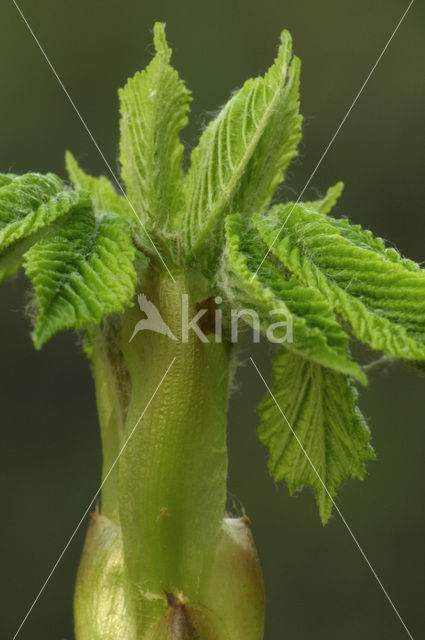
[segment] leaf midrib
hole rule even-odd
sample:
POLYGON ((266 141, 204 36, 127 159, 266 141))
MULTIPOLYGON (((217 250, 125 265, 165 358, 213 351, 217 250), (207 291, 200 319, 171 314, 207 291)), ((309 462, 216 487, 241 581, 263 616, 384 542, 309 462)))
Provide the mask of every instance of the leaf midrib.
MULTIPOLYGON (((267 125, 270 116, 270 112, 273 112, 278 101, 286 85, 286 81, 291 60, 282 68, 283 74, 283 80, 266 110, 254 135, 245 151, 237 168, 233 173, 226 190, 216 204, 215 209, 215 213, 208 218, 208 223, 201 229, 196 241, 192 245, 192 251, 194 255, 201 249, 211 232, 222 210, 230 199, 249 161, 252 157, 258 144, 259 140, 262 136, 267 125)), ((258 78, 257 82, 261 81, 265 82, 265 78, 258 78)), ((221 113, 225 116, 225 109, 221 113)))

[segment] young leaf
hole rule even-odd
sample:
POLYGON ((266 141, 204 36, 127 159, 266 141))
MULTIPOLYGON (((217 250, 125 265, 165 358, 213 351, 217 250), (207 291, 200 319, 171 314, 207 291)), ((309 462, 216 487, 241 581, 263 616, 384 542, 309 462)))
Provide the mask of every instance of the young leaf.
POLYGON ((92 198, 96 211, 110 213, 115 213, 122 216, 131 223, 136 223, 137 219, 129 203, 126 198, 116 192, 111 182, 105 176, 95 177, 86 174, 80 167, 71 152, 67 151, 65 156, 66 168, 70 179, 77 190, 83 189, 89 192, 92 198))
POLYGON ((96 217, 91 207, 87 204, 74 213, 71 219, 56 232, 38 242, 25 254, 25 269, 34 286, 38 309, 33 338, 35 346, 39 349, 49 339, 60 330, 71 328, 81 329, 99 323, 102 318, 114 312, 121 311, 130 303, 134 294, 136 275, 133 262, 135 252, 128 223, 115 214, 106 214, 96 217))
POLYGON ((0 174, 0 188, 8 184, 10 184, 13 180, 13 179, 17 177, 15 174, 0 174))
POLYGON ((212 121, 201 137, 198 147, 192 153, 192 165, 188 173, 186 183, 186 216, 187 242, 193 252, 201 250, 219 221, 225 214, 239 212, 245 216, 264 210, 269 203, 277 186, 282 182, 286 168, 297 153, 297 147, 301 137, 301 117, 299 113, 299 81, 300 65, 298 57, 291 58, 292 42, 289 33, 284 31, 281 36, 281 45, 276 60, 264 77, 248 80, 239 92, 230 99, 216 119, 212 121))
POLYGON ((325 214, 329 213, 334 207, 341 195, 344 188, 344 184, 342 182, 338 182, 337 184, 327 190, 325 197, 319 200, 315 201, 305 202, 304 206, 309 209, 313 209, 320 213, 325 214))
MULTIPOLYGON (((227 217, 225 224, 226 244, 219 276, 219 286, 236 310, 253 309, 258 315, 262 331, 266 333, 278 322, 286 322, 282 336, 275 330, 272 336, 279 339, 285 338, 285 346, 290 350, 316 362, 357 378, 361 383, 366 384, 366 377, 358 365, 349 359, 347 351, 348 337, 337 320, 330 306, 322 294, 313 287, 306 287, 278 264, 274 264, 269 259, 265 260, 256 275, 255 270, 267 250, 266 246, 260 241, 254 229, 247 228, 242 216, 235 215, 227 217), (291 324, 292 334, 288 336, 287 328, 291 324)), ((248 314, 241 317, 247 321, 252 320, 248 314)))
POLYGON ((425 272, 417 265, 404 259, 393 249, 386 249, 383 241, 343 220, 335 220, 301 204, 289 204, 273 207, 268 216, 253 216, 253 224, 273 254, 305 284, 319 289, 336 311, 349 323, 355 336, 375 349, 401 359, 425 360, 425 272))
MULTIPOLYGON (((348 239, 357 245, 376 251, 392 262, 401 263, 408 269, 412 271, 420 271, 421 269, 419 265, 413 261, 402 257, 395 249, 388 247, 383 239, 374 235, 370 230, 363 230, 360 225, 352 225, 347 219, 343 218, 337 219, 330 216, 326 218, 326 222, 348 239)), ((329 188, 324 198, 319 200, 301 203, 301 206, 308 210, 313 210, 323 214, 327 214, 332 210, 342 193, 344 186, 343 182, 338 182, 337 184, 329 188)), ((292 212, 293 204, 287 204, 288 209, 286 216, 292 217, 292 212)), ((282 235, 286 226, 285 218, 284 218, 285 225, 282 230, 282 235)))
POLYGON ((119 92, 121 107, 121 147, 120 156, 122 167, 122 176, 127 188, 127 194, 139 217, 146 222, 151 215, 160 228, 165 226, 169 218, 177 215, 182 206, 181 164, 183 152, 183 146, 179 139, 179 133, 187 124, 187 113, 189 109, 190 93, 180 79, 177 72, 169 65, 171 50, 167 45, 164 26, 157 22, 154 27, 154 43, 156 51, 155 57, 144 71, 136 73, 119 92))
POLYGON ((257 410, 262 424, 258 430, 259 440, 270 449, 269 472, 276 481, 286 480, 290 493, 304 485, 309 485, 315 490, 319 513, 324 525, 329 518, 332 510, 332 500, 340 483, 346 479, 363 478, 365 473, 363 460, 375 458, 373 450, 369 444, 370 433, 364 419, 356 405, 357 393, 350 378, 282 349, 276 354, 273 365, 274 382, 272 389, 273 398, 269 392, 257 410), (282 412, 291 426, 297 438, 293 434, 282 412))
POLYGON ((88 194, 67 191, 63 182, 56 176, 52 174, 43 175, 31 173, 22 176, 0 175, 0 285, 8 277, 17 272, 21 266, 23 254, 40 238, 43 233, 50 230, 50 225, 59 218, 72 211, 83 203, 89 203, 88 194))

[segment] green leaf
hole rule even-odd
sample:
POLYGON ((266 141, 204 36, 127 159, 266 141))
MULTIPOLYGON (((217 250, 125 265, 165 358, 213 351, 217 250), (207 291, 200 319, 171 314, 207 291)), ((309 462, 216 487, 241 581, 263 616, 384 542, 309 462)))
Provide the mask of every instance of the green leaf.
POLYGON ((262 423, 258 431, 259 440, 270 449, 269 472, 276 481, 286 480, 290 493, 304 485, 309 485, 315 490, 319 513, 324 525, 329 518, 332 510, 332 500, 340 483, 346 479, 363 478, 365 471, 363 461, 376 457, 369 443, 370 433, 363 417, 356 405, 357 393, 350 378, 302 358, 281 348, 276 355, 273 364, 274 383, 272 389, 273 398, 269 392, 257 410, 262 423), (296 436, 291 431, 288 422, 296 436))
POLYGON ((127 194, 139 217, 145 222, 152 218, 160 227, 164 227, 169 219, 178 214, 182 206, 182 171, 181 167, 183 147, 179 139, 179 133, 187 124, 187 113, 189 109, 190 93, 179 78, 178 74, 169 64, 171 53, 166 41, 164 26, 157 22, 154 27, 154 42, 156 53, 155 57, 144 71, 136 73, 119 92, 121 108, 121 147, 120 156, 122 167, 122 176, 127 188, 127 194))
POLYGON ((373 237, 371 233, 351 225, 345 220, 336 220, 303 205, 289 203, 272 208, 268 216, 253 216, 253 223, 261 237, 277 258, 306 285, 317 288, 342 318, 349 323, 355 336, 375 349, 395 357, 412 360, 425 360, 425 271, 411 261, 403 259, 393 248, 387 249, 383 240, 373 237))
POLYGON ((13 179, 17 177, 15 174, 0 174, 0 188, 9 184, 13 181, 13 179))
POLYGON ((88 194, 67 191, 63 182, 56 176, 52 174, 43 175, 32 173, 20 176, 0 175, 0 285, 8 277, 17 272, 21 266, 23 254, 43 235, 50 230, 50 225, 66 214, 71 212, 83 202, 89 203, 88 194))
POLYGON ((263 77, 248 80, 239 92, 230 99, 218 116, 210 124, 202 135, 198 146, 192 153, 192 165, 188 173, 186 183, 186 216, 187 242, 194 253, 201 250, 224 215, 237 212, 247 216, 254 212, 262 212, 268 205, 277 186, 282 182, 286 168, 297 153, 297 147, 301 137, 301 117, 299 113, 299 83, 300 63, 298 57, 291 58, 292 42, 289 33, 284 31, 281 37, 281 46, 274 64, 263 77))
POLYGON ((96 211, 110 213, 115 213, 122 216, 131 223, 137 222, 136 216, 132 210, 130 205, 126 198, 116 192, 112 183, 104 176, 94 177, 87 174, 81 169, 72 153, 67 151, 65 157, 66 167, 69 177, 75 188, 79 190, 83 189, 89 192, 92 198, 96 211))
MULTIPOLYGON (((348 357, 348 336, 341 327, 325 297, 313 287, 306 287, 280 265, 268 259, 264 260, 257 274, 255 270, 268 248, 261 242, 253 228, 246 228, 246 223, 241 215, 228 216, 225 223, 226 245, 218 278, 219 287, 234 309, 253 309, 258 315, 262 331, 266 334, 276 322, 287 322, 282 333, 274 331, 274 337, 284 342, 287 349, 314 361, 357 378, 361 383, 366 384, 366 377, 360 367, 348 357), (288 325, 292 325, 292 337, 287 331, 288 325)), ((252 318, 248 314, 241 317, 251 323, 252 318)))
POLYGON ((58 331, 70 328, 82 329, 99 323, 102 318, 114 312, 120 312, 131 303, 134 293, 136 275, 133 263, 135 252, 128 223, 114 213, 95 216, 90 203, 80 208, 64 226, 32 247, 25 256, 25 269, 34 286, 38 310, 33 336, 34 344, 38 349, 58 331))
POLYGON ((341 182, 339 182, 332 187, 328 189, 325 197, 316 201, 307 202, 303 203, 306 208, 313 209, 320 213, 325 214, 329 213, 333 209, 341 195, 345 185, 341 182))

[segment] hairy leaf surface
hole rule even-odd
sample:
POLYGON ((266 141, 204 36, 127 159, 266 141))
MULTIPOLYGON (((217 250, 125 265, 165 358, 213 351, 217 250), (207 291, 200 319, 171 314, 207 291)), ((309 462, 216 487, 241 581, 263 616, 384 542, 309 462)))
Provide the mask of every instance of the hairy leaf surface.
POLYGON ((13 181, 13 179, 17 177, 15 174, 0 174, 0 188, 9 184, 13 181))
POLYGON ((284 31, 281 37, 281 45, 274 64, 263 77, 248 80, 239 92, 232 97, 202 135, 198 147, 193 151, 191 159, 192 163, 186 179, 186 219, 185 224, 188 245, 195 252, 201 249, 225 214, 238 212, 246 216, 254 212, 262 212, 268 205, 277 186, 282 182, 285 170, 296 154, 301 135, 301 117, 299 113, 299 82, 300 64, 298 58, 291 58, 292 42, 289 33, 284 31))
POLYGON ((262 423, 258 431, 261 442, 268 446, 270 452, 269 465, 270 474, 277 481, 285 480, 291 493, 304 485, 309 485, 315 490, 318 507, 323 524, 329 519, 332 509, 332 500, 340 483, 345 479, 364 478, 364 461, 375 457, 369 442, 370 434, 364 419, 356 405, 357 395, 353 382, 346 376, 314 363, 282 348, 275 356, 273 367, 274 381, 271 394, 269 392, 257 410, 262 423), (288 422, 296 436, 291 432, 288 422))
MULTIPOLYGON (((219 276, 219 284, 224 294, 235 309, 253 309, 258 314, 264 334, 275 323, 289 320, 292 325, 292 341, 284 341, 287 348, 314 361, 355 377, 363 383, 367 382, 366 377, 358 365, 349 359, 347 351, 348 345, 348 337, 338 322, 330 306, 322 294, 316 289, 305 286, 278 264, 266 259, 256 275, 255 269, 267 250, 266 246, 260 242, 254 229, 246 229, 246 224, 241 215, 228 216, 226 223, 226 246, 219 276)), ((283 326, 282 333, 274 332, 276 338, 287 337, 287 329, 283 326)), ((251 323, 249 314, 241 317, 251 323)))
POLYGON ((303 205, 290 203, 273 207, 268 216, 253 216, 253 222, 261 237, 278 259, 305 284, 319 289, 338 314, 349 323, 355 336, 375 349, 402 359, 425 360, 425 271, 411 261, 403 259, 393 248, 387 249, 383 241, 357 226, 352 226, 345 220, 336 220, 303 205))
POLYGON ((38 310, 33 337, 36 348, 40 347, 58 331, 70 328, 80 329, 99 323, 104 316, 121 311, 131 302, 134 292, 136 276, 133 264, 135 251, 132 243, 129 225, 121 218, 114 214, 95 215, 90 203, 73 214, 72 218, 55 233, 41 240, 28 251, 25 257, 25 269, 34 286, 38 310))
POLYGON ((344 184, 342 182, 338 182, 337 184, 329 188, 324 198, 315 201, 311 201, 303 203, 306 208, 313 209, 320 213, 325 214, 329 213, 333 209, 341 195, 344 188, 344 184))
POLYGON ((63 216, 71 212, 83 203, 89 203, 88 194, 68 191, 61 179, 52 174, 43 175, 31 173, 20 176, 2 175, 0 181, 0 284, 8 277, 17 272, 21 266, 23 253, 40 238, 42 234, 51 229, 50 225, 63 216))
POLYGON ((94 205, 97 212, 115 213, 121 215, 131 223, 136 223, 137 219, 128 201, 123 196, 118 194, 110 180, 104 176, 94 177, 87 174, 83 171, 72 154, 68 151, 65 156, 66 168, 70 179, 76 189, 83 189, 89 192, 93 200, 94 205))
POLYGON ((187 125, 187 113, 189 109, 190 93, 179 78, 178 74, 169 64, 171 53, 166 41, 164 26, 157 22, 154 27, 154 41, 156 55, 146 69, 136 74, 119 93, 121 108, 121 147, 120 156, 122 167, 122 176, 127 188, 127 194, 139 217, 146 223, 151 217, 161 227, 178 214, 182 206, 182 187, 181 164, 183 153, 183 146, 179 139, 179 132, 187 125))

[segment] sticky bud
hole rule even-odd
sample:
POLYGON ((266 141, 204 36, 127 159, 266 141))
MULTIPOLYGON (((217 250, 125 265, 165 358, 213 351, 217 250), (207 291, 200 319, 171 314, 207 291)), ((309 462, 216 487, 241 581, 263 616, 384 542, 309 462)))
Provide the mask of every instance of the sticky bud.
POLYGON ((241 518, 224 518, 212 568, 203 590, 202 600, 207 606, 224 624, 225 630, 219 637, 231 640, 259 640, 263 638, 265 607, 265 594, 263 576, 248 518, 246 516, 241 518))
POLYGON ((84 546, 77 577, 74 601, 75 634, 77 640, 136 640, 136 619, 129 600, 126 594, 126 582, 120 526, 105 516, 96 513, 92 515, 84 546))

